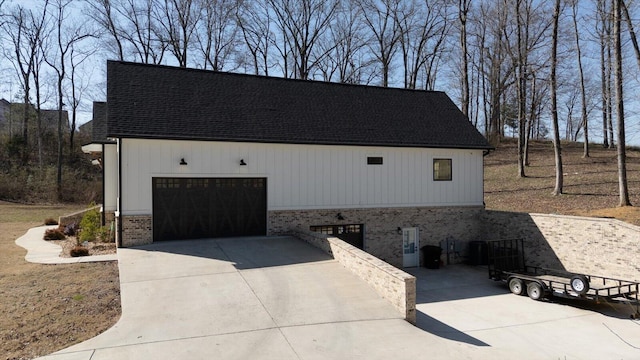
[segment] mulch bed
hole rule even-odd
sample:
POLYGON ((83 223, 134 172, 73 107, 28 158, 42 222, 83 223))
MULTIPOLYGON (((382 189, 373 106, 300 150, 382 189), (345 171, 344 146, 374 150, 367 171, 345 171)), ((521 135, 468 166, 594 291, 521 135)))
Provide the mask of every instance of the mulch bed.
MULTIPOLYGON (((81 243, 82 246, 86 247, 89 251, 89 256, 95 255, 116 254, 116 244, 112 242, 107 243, 99 242, 93 241, 95 242, 89 242, 81 243)), ((52 240, 48 242, 62 246, 62 253, 59 255, 66 258, 71 257, 70 252, 73 248, 77 246, 77 238, 70 236, 63 240, 52 240)))

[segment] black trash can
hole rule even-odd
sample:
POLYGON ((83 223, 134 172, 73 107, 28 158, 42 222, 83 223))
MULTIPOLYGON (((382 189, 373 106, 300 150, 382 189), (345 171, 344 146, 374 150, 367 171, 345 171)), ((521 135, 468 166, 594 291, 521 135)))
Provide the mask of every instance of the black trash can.
POLYGON ((440 258, 442 253, 442 249, 439 246, 428 245, 421 247, 423 258, 423 263, 424 267, 431 269, 439 269, 440 265, 440 258))
POLYGON ((486 241, 470 241, 469 244, 469 265, 488 265, 488 247, 486 241))

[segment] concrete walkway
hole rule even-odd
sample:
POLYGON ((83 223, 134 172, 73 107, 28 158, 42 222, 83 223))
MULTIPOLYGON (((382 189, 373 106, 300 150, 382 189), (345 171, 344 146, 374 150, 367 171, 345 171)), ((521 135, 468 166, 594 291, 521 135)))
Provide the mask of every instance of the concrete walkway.
POLYGON ((27 253, 25 257, 26 261, 34 263, 47 264, 63 264, 106 261, 113 261, 118 259, 116 254, 97 255, 92 256, 69 258, 59 257, 62 249, 59 245, 54 244, 44 240, 43 237, 46 230, 56 228, 56 226, 42 226, 29 229, 26 233, 15 241, 17 245, 26 249, 27 253))

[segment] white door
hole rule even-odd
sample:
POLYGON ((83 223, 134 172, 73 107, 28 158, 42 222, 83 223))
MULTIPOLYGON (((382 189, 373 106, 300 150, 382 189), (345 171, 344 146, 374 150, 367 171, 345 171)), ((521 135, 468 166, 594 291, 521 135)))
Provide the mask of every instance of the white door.
POLYGON ((419 236, 418 227, 412 228, 402 228, 403 240, 403 267, 415 267, 419 266, 419 236))

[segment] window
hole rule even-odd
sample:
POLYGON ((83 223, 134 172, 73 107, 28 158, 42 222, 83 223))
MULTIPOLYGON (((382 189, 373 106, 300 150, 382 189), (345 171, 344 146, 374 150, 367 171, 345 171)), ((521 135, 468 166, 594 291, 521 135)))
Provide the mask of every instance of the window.
POLYGON ((333 236, 338 238, 360 249, 364 249, 364 237, 363 224, 347 224, 343 225, 332 225, 310 226, 311 231, 333 236))
POLYGON ((367 164, 370 165, 382 165, 383 163, 383 157, 367 157, 367 164))
POLYGON ((433 177, 434 181, 452 181, 452 159, 433 159, 433 177))

